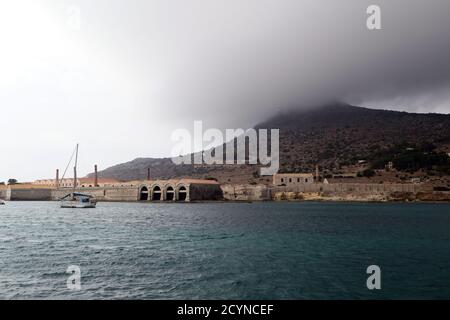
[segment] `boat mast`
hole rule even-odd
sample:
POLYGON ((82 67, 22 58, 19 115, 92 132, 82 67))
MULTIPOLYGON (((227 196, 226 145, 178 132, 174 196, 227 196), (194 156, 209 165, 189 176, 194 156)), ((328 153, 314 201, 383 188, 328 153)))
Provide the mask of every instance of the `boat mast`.
POLYGON ((75 165, 74 168, 74 174, 73 191, 73 195, 72 195, 74 198, 75 191, 77 184, 77 166, 78 154, 78 150, 79 144, 77 144, 76 147, 75 165))

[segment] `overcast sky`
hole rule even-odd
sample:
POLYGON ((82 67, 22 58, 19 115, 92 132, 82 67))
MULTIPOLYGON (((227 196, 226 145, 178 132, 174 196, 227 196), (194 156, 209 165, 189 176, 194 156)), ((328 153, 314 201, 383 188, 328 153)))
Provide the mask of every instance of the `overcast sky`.
POLYGON ((80 143, 80 174, 90 173, 95 163, 100 169, 136 158, 169 156, 173 144, 169 138, 175 128, 193 129, 193 120, 203 120, 206 127, 230 128, 251 127, 286 106, 305 105, 332 98, 363 106, 419 112, 450 113, 450 1, 378 0, 331 1, 324 0, 73 0, 0 0, 0 123, 2 130, 0 168, 0 182, 14 177, 22 181, 53 177, 55 168, 64 169, 76 143, 80 143), (382 30, 368 30, 366 26, 366 9, 371 3, 381 6, 382 30))

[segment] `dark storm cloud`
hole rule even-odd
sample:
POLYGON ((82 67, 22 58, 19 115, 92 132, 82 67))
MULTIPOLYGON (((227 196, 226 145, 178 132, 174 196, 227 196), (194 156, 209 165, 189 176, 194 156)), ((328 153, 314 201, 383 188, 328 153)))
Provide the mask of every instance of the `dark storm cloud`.
POLYGON ((289 107, 308 107, 332 100, 343 100, 357 105, 422 112, 450 112, 450 0, 129 0, 38 0, 18 0, 0 2, 0 32, 2 43, 0 54, 0 105, 4 106, 0 124, 5 132, 15 132, 14 139, 6 139, 2 145, 3 152, 13 156, 0 159, 0 181, 13 177, 23 181, 52 176, 55 168, 66 164, 66 156, 77 142, 81 144, 80 174, 91 172, 94 162, 105 167, 143 156, 162 157, 171 155, 170 136, 179 127, 192 129, 193 120, 203 120, 206 127, 227 128, 250 127, 289 107), (366 26, 366 8, 373 3, 381 7, 382 30, 369 31, 366 26), (88 115, 92 121, 77 121, 76 131, 70 124, 75 109, 78 115, 88 115), (45 165, 37 167, 29 165, 29 158, 45 165), (31 138, 39 131, 39 145, 31 138))
POLYGON ((335 99, 381 107, 424 112, 431 111, 450 112, 450 93, 448 89, 450 80, 450 1, 362 1, 353 1, 265 1, 249 1, 244 5, 234 2, 222 6, 221 11, 215 11, 207 5, 203 7, 201 12, 191 12, 205 28, 196 30, 201 36, 192 42, 184 64, 178 71, 163 97, 163 104, 179 107, 179 114, 198 118, 223 115, 222 119, 228 123, 249 123, 258 121, 270 115, 280 108, 296 105, 309 105, 335 99), (381 7, 382 30, 368 30, 366 26, 366 7, 374 3, 381 7), (209 25, 203 20, 206 14, 209 25))

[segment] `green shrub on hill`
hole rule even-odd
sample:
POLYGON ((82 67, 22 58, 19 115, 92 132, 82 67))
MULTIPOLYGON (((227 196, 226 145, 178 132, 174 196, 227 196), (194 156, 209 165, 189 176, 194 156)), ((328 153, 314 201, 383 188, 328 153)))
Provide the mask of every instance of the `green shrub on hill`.
POLYGON ((392 161, 394 168, 400 171, 413 172, 421 169, 426 170, 434 170, 440 172, 450 172, 450 159, 446 153, 435 151, 435 146, 429 143, 425 143, 419 146, 410 145, 405 143, 403 144, 397 145, 383 151, 378 151, 370 156, 371 169, 383 169, 387 165, 389 161, 392 161))

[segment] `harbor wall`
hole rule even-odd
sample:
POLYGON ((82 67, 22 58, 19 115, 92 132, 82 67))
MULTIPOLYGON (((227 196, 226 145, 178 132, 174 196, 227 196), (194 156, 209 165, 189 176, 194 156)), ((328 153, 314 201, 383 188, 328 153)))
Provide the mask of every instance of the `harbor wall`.
POLYGON ((259 201, 270 200, 272 199, 271 194, 271 188, 267 186, 263 185, 250 185, 242 184, 240 185, 223 185, 221 186, 223 193, 223 197, 225 200, 236 201, 259 201))
MULTIPOLYGON (((138 187, 108 187, 86 188, 77 188, 76 192, 85 194, 93 196, 99 201, 121 201, 125 202, 136 201, 138 200, 138 187)), ((51 200, 57 200, 72 192, 72 189, 55 189, 52 191, 51 200)))
POLYGON ((5 200, 7 200, 7 189, 5 188, 1 188, 0 191, 0 199, 5 200))
POLYGON ((353 183, 340 183, 332 184, 317 183, 309 185, 301 185, 293 187, 272 187, 272 200, 322 200, 345 201, 419 201, 423 199, 422 195, 428 195, 428 199, 433 200, 442 200, 442 197, 438 197, 434 194, 432 186, 427 184, 397 184, 353 183))
POLYGON ((356 194, 365 194, 403 192, 407 192, 416 193, 423 190, 426 186, 419 184, 381 184, 359 183, 336 183, 332 184, 318 183, 306 184, 286 187, 282 186, 272 187, 273 192, 304 192, 309 193, 313 192, 327 194, 340 194, 344 193, 347 194, 351 193, 356 194))
POLYGON ((303 184, 292 186, 273 186, 251 185, 226 185, 222 186, 225 200, 236 201, 244 201, 273 200, 277 201, 286 200, 310 200, 377 201, 397 201, 430 199, 443 200, 450 200, 441 194, 436 195, 431 185, 421 184, 381 184, 359 183, 340 183, 334 184, 314 183, 312 184, 303 184))
MULTIPOLYGON (((238 185, 223 185, 216 188, 199 185, 195 186, 191 185, 189 190, 192 200, 210 200, 251 201, 314 200, 357 201, 412 201, 416 200, 423 201, 450 201, 450 192, 433 192, 433 187, 425 184, 378 184, 356 183, 340 183, 334 184, 314 183, 294 186, 273 186, 244 184, 238 185)), ((58 200, 73 191, 69 188, 62 189, 40 188, 15 188, 0 188, 0 199, 20 201, 43 201, 58 200)), ((121 201, 125 202, 138 201, 140 197, 138 186, 123 186, 119 187, 77 188, 76 192, 90 195, 101 201, 121 201)))
MULTIPOLYGON (((48 201, 57 200, 72 192, 73 189, 35 188, 24 188, 16 187, 14 188, 4 188, 0 189, 0 198, 9 201, 48 201)), ((137 201, 138 197, 138 187, 102 187, 100 188, 77 188, 76 192, 90 195, 95 197, 100 201, 137 201)))
POLYGON ((52 195, 53 189, 38 188, 40 189, 34 188, 25 188, 23 189, 15 188, 13 189, 7 189, 6 192, 5 200, 12 201, 47 201, 52 200, 52 195))

